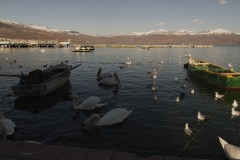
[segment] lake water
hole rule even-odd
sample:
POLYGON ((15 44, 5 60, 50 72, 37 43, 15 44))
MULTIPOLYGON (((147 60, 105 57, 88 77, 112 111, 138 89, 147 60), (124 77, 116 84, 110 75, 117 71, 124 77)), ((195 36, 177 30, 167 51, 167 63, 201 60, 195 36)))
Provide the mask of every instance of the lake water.
POLYGON ((43 69, 44 64, 53 65, 68 60, 68 64, 74 66, 78 64, 83 64, 72 71, 69 83, 48 96, 40 97, 29 97, 19 98, 14 95, 10 87, 19 82, 19 78, 11 77, 0 77, 0 95, 4 100, 2 106, 3 113, 5 117, 13 120, 17 126, 14 134, 7 138, 16 141, 35 141, 47 144, 114 150, 129 152, 143 157, 155 155, 174 156, 192 139, 183 132, 186 122, 195 135, 204 124, 204 126, 194 139, 179 156, 184 157, 218 159, 226 159, 224 152, 218 140, 218 135, 233 145, 240 146, 240 117, 231 117, 231 111, 233 100, 240 101, 240 91, 228 91, 223 101, 216 101, 213 93, 217 91, 224 95, 226 91, 211 86, 193 77, 189 77, 191 81, 184 81, 188 74, 182 65, 188 61, 183 55, 190 54, 194 57, 227 67, 230 62, 234 67, 239 68, 240 46, 215 46, 211 48, 205 49, 183 48, 165 48, 145 50, 138 49, 97 48, 89 53, 77 53, 69 52, 69 48, 46 48, 46 52, 40 52, 37 48, 5 49, 0 49, 0 74, 20 74, 21 70, 25 73, 37 69, 43 69), (121 123, 110 126, 94 127, 92 123, 86 126, 86 131, 81 131, 81 123, 94 113, 98 113, 101 117, 109 111, 119 107, 134 111, 121 123), (109 105, 96 110, 90 111, 75 110, 72 106, 73 102, 69 101, 72 94, 79 94, 80 102, 90 96, 98 96, 109 105), (99 86, 96 77, 99 66, 106 72, 116 72, 121 82, 121 87, 105 87, 99 86), (198 110, 204 114, 213 113, 208 121, 202 122, 197 120, 198 110), (153 70, 158 67, 157 79, 152 79, 148 73, 153 70), (185 98, 179 103, 175 103, 175 96, 185 93, 185 98), (176 77, 187 85, 186 89, 181 88, 181 83, 174 82, 176 77), (133 64, 129 66, 123 64, 128 57, 132 58, 133 64), (156 92, 151 90, 152 85, 160 87, 156 92), (190 89, 195 89, 194 95, 190 94, 190 89), (10 62, 16 60, 16 64, 10 65, 10 62), (152 99, 155 95, 159 98, 155 101, 152 99), (22 64, 22 70, 18 66, 22 64))

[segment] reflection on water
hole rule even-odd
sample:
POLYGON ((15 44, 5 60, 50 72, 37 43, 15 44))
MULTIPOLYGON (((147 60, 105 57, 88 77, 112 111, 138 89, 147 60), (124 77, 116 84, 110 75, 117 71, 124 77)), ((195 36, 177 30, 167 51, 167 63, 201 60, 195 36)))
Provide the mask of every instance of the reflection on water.
POLYGON ((70 82, 58 90, 44 97, 27 97, 19 98, 13 95, 10 86, 19 82, 19 78, 5 77, 0 77, 0 95, 4 98, 2 109, 5 117, 13 120, 18 128, 10 139, 15 141, 30 140, 50 144, 55 144, 88 148, 96 148, 129 152, 144 157, 155 155, 173 156, 179 152, 190 140, 183 131, 187 122, 195 134, 204 125, 202 129, 195 138, 181 154, 182 157, 213 159, 227 159, 218 140, 218 136, 235 145, 239 145, 240 140, 239 135, 240 117, 232 117, 231 112, 233 100, 240 101, 240 91, 225 91, 205 83, 195 77, 189 76, 183 64, 187 62, 183 55, 190 54, 194 57, 215 63, 226 68, 230 62, 234 67, 239 68, 239 60, 240 47, 216 46, 210 49, 185 49, 163 48, 147 50, 130 49, 100 48, 88 53, 75 53, 55 48, 47 48, 44 53, 36 52, 34 48, 18 49, 0 49, 0 74, 14 74, 27 73, 32 70, 42 69, 45 64, 52 65, 67 61, 69 65, 75 66, 81 62, 81 66, 71 71, 70 82), (97 114, 101 117, 114 108, 126 108, 133 111, 130 116, 121 123, 110 126, 95 127, 92 123, 86 126, 86 130, 81 130, 81 123, 93 114, 97 114), (106 106, 89 111, 75 110, 69 100, 72 94, 78 94, 80 103, 90 96, 97 96, 102 99, 101 103, 109 103, 106 106), (99 86, 96 77, 99 66, 105 71, 112 73, 116 72, 122 84, 118 87, 99 86), (206 115, 211 114, 208 121, 198 121, 197 116, 198 111, 206 115), (155 70, 153 69, 158 68, 157 78, 153 80, 147 72, 155 70), (226 95, 223 100, 215 100, 215 92, 226 95), (132 65, 125 65, 124 63, 128 57, 132 58, 132 65), (181 101, 175 102, 176 96, 181 97, 181 101), (12 65, 8 63, 16 59, 16 64, 12 65), (158 86, 157 90, 152 91, 152 86, 158 86), (174 81, 177 76, 179 82, 174 81), (186 87, 180 87, 184 83, 186 87), (190 93, 193 88, 194 94, 190 93), (18 65, 22 65, 21 70, 18 65), (156 95, 157 99, 153 100, 156 95))

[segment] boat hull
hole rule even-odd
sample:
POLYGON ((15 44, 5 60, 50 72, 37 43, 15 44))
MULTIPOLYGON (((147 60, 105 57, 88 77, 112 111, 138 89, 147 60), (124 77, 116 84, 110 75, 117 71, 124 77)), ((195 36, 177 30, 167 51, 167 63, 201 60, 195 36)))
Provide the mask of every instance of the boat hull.
POLYGON ((194 59, 196 61, 201 63, 196 63, 194 64, 188 63, 188 68, 187 66, 188 72, 189 74, 199 78, 204 81, 219 88, 226 90, 228 89, 233 90, 240 90, 240 73, 238 72, 236 72, 227 68, 224 68, 208 62, 200 60, 194 59))
POLYGON ((43 96, 48 94, 58 89, 63 86, 63 85, 69 81, 69 79, 70 75, 66 75, 59 77, 47 83, 41 84, 37 84, 21 85, 19 84, 11 86, 11 88, 14 94, 19 97, 24 96, 43 96))

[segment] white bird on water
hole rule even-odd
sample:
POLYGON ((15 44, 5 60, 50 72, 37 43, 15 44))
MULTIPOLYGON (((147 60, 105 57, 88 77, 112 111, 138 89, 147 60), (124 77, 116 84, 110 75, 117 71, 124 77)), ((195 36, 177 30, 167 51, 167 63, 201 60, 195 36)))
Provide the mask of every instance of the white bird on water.
MULTIPOLYGON (((16 126, 14 122, 10 119, 6 119, 3 114, 2 111, 1 107, 2 101, 1 97, 0 100, 0 121, 1 125, 0 130, 0 134, 3 134, 4 131, 6 132, 4 134, 8 135, 12 135, 14 132, 14 130, 16 126), (4 128, 5 130, 3 131, 4 128)), ((7 138, 2 135, 4 140, 5 137, 5 139, 7 138)))
POLYGON ((100 116, 98 114, 94 114, 92 115, 86 120, 82 123, 82 129, 84 129, 85 125, 89 124, 93 119, 94 121, 94 125, 97 126, 101 126, 110 125, 122 122, 125 119, 130 115, 133 110, 128 111, 126 108, 116 108, 110 111, 106 114, 100 119, 100 116))
POLYGON ((176 102, 180 102, 180 98, 177 96, 175 99, 176 102))
POLYGON ((125 64, 130 65, 132 64, 132 59, 128 58, 126 58, 130 60, 128 61, 126 61, 125 64))
POLYGON ((188 123, 187 124, 186 122, 184 131, 187 135, 191 136, 193 133, 191 130, 190 128, 189 130, 188 123))
POLYGON ((214 92, 215 94, 215 98, 219 98, 219 99, 225 96, 217 93, 219 92, 214 92))
POLYGON ((235 99, 232 105, 233 107, 234 108, 238 107, 238 103, 235 99))
POLYGON ((190 91, 193 96, 194 93, 194 89, 193 89, 190 91))
POLYGON ((79 97, 77 95, 73 95, 72 98, 75 99, 76 99, 76 101, 73 106, 74 109, 90 110, 97 108, 99 108, 103 106, 107 105, 107 103, 99 104, 98 103, 102 100, 99 97, 95 96, 91 96, 86 99, 79 105, 79 97))
POLYGON ((202 115, 200 111, 198 111, 197 119, 198 118, 200 120, 204 120, 208 117, 206 115, 202 115))
POLYGON ((152 86, 152 91, 158 90, 158 87, 156 86, 152 86))
POLYGON ((232 107, 232 115, 237 116, 239 116, 240 114, 240 112, 239 111, 235 111, 234 107, 233 109, 232 107))
POLYGON ((112 76, 112 74, 108 72, 104 73, 102 73, 102 69, 100 66, 98 72, 96 76, 98 81, 99 81, 104 78, 109 77, 111 78, 112 76))
POLYGON ((152 98, 156 101, 157 100, 157 96, 156 95, 152 98))
POLYGON ((228 64, 229 68, 233 68, 233 67, 230 63, 228 64))
POLYGON ((115 72, 111 78, 108 77, 103 79, 99 81, 99 85, 109 85, 113 86, 116 85, 120 85, 120 81, 116 72, 115 72))
POLYGON ((151 77, 153 78, 157 78, 157 76, 158 68, 157 68, 155 69, 154 70, 154 71, 150 73, 151 77))
POLYGON ((175 81, 178 82, 179 82, 178 78, 176 76, 175 81))
POLYGON ((220 137, 218 137, 222 147, 224 151, 226 156, 227 156, 228 159, 233 160, 239 160, 240 158, 240 147, 233 145, 228 143, 220 137))

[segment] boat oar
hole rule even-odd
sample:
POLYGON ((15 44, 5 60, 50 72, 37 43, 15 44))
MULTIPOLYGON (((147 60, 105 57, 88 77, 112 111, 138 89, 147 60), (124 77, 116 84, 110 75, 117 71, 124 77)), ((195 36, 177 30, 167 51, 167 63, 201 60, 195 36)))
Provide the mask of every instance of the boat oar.
POLYGON ((80 65, 77 65, 73 67, 70 68, 70 69, 55 75, 52 77, 42 82, 43 83, 41 84, 46 83, 50 81, 63 75, 69 71, 70 71, 76 68, 82 64, 78 64, 80 65))

